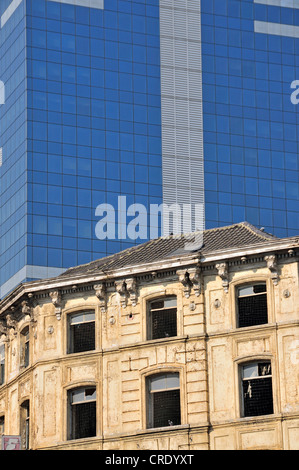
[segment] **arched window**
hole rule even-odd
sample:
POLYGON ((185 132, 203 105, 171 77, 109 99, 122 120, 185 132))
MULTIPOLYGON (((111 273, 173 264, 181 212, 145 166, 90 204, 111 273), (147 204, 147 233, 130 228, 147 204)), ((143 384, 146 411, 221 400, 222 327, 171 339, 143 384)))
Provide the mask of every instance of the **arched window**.
POLYGON ((30 334, 29 325, 22 330, 21 335, 21 339, 20 360, 21 366, 25 368, 29 366, 30 354, 30 334))
POLYGON ((84 311, 75 313, 68 316, 68 353, 75 353, 94 350, 95 348, 95 312, 91 310, 89 311, 84 311))
POLYGON ((86 438, 96 436, 96 387, 81 387, 68 391, 68 439, 75 439, 86 438))
POLYGON ((147 377, 146 383, 147 387, 147 427, 152 428, 179 425, 181 423, 180 392, 180 380, 179 373, 168 373, 164 374, 157 374, 147 377))
POLYGON ((175 296, 173 296, 155 300, 148 303, 148 309, 147 336, 148 340, 155 339, 177 336, 177 300, 175 296))
POLYGON ((273 414, 272 376, 271 363, 270 361, 264 361, 246 363, 240 366, 241 370, 241 379, 242 409, 242 413, 244 417, 258 416, 263 415, 273 414))
POLYGON ((239 328, 257 325, 264 324, 268 322, 267 293, 266 283, 261 282, 249 285, 241 286, 237 289, 237 303, 238 301, 237 310, 237 325, 239 328))

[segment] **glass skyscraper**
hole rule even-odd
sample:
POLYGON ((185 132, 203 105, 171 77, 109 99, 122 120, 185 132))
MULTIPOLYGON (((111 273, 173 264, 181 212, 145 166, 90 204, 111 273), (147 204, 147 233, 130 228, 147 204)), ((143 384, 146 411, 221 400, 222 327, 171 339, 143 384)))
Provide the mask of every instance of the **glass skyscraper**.
POLYGON ((299 77, 299 0, 0 0, 0 6, 0 170, 0 272, 1 298, 24 280, 55 276, 68 267, 85 263, 145 241, 145 236, 134 240, 127 233, 127 225, 133 214, 126 214, 126 208, 136 203, 147 210, 147 219, 140 231, 150 237, 148 226, 154 223, 160 229, 161 219, 150 219, 150 207, 155 204, 202 205, 206 229, 246 220, 279 236, 299 235, 298 105, 295 98, 299 77), (99 219, 98 205, 114 206, 117 229, 115 235, 102 240, 95 230, 99 219), (125 207, 119 205, 120 196, 125 197, 125 207))

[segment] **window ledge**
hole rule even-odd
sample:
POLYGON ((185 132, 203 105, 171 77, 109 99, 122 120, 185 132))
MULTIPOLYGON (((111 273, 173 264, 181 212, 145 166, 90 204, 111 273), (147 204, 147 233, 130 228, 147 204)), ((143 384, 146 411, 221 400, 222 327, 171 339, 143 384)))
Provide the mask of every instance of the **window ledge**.
POLYGON ((136 431, 136 435, 139 435, 159 433, 163 432, 163 433, 167 432, 184 431, 188 431, 190 428, 190 424, 183 424, 185 425, 167 426, 156 428, 150 428, 142 430, 138 430, 136 431))

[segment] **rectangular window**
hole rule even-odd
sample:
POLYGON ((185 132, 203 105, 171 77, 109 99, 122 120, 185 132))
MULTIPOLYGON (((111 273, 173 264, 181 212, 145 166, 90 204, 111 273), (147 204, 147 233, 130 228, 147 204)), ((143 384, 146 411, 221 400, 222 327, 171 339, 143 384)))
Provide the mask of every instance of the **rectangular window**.
POLYGON ((238 326, 239 328, 263 324, 268 323, 267 293, 265 283, 262 283, 249 286, 245 286, 238 289, 238 326))
POLYGON ((260 362, 256 363, 250 363, 242 367, 242 385, 243 407, 243 416, 246 417, 273 414, 272 378, 271 371, 271 362, 260 362))
POLYGON ((30 432, 30 411, 29 400, 26 400, 26 401, 22 403, 20 413, 21 439, 22 445, 22 449, 24 450, 28 450, 29 448, 30 432))
POLYGON ((0 345, 0 386, 4 384, 5 382, 5 347, 2 343, 2 345, 0 345))
POLYGON ((21 333, 21 366, 25 368, 29 366, 30 354, 30 344, 29 339, 30 341, 29 327, 25 327, 21 333))
POLYGON ((89 387, 85 388, 81 388, 69 391, 69 439, 77 439, 91 437, 96 435, 96 387, 89 387))
POLYGON ((95 349, 95 311, 88 311, 74 314, 69 316, 69 344, 68 353, 75 353, 93 350, 95 349))
POLYGON ((147 427, 152 428, 179 425, 181 423, 180 398, 180 381, 178 373, 170 373, 168 374, 162 374, 151 376, 147 379, 148 401, 148 420, 147 427))
POLYGON ((156 300, 150 303, 149 309, 148 328, 148 339, 156 339, 177 336, 177 302, 176 297, 171 297, 166 299, 156 300))
POLYGON ((4 435, 4 432, 5 420, 4 416, 0 416, 0 436, 4 435))

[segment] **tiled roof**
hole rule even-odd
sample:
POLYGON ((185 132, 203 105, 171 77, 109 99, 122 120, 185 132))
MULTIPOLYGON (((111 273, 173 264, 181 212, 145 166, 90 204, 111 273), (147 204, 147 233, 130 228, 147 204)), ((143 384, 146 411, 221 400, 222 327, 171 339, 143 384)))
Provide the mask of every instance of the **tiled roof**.
MULTIPOLYGON (((60 277, 64 277, 91 274, 96 273, 107 272, 132 266, 136 266, 153 262, 158 262, 177 255, 187 254, 186 248, 186 236, 170 236, 168 237, 155 239, 120 252, 83 265, 71 268, 64 272, 60 277)), ((278 240, 275 236, 258 229, 247 222, 242 222, 231 226, 216 228, 204 231, 203 236, 203 243, 202 247, 192 251, 199 252, 203 255, 217 251, 233 248, 240 248, 249 246, 274 242, 278 240)))

